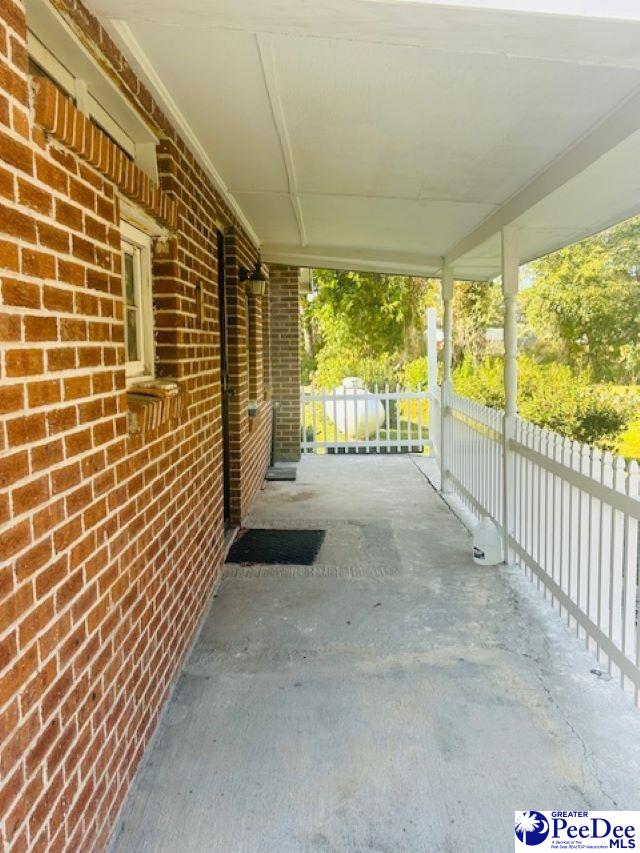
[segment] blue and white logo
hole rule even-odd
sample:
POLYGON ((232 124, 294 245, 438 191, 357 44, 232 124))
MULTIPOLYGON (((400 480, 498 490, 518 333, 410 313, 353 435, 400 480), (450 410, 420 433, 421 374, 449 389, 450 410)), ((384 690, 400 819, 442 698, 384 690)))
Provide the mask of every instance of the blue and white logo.
POLYGON ((540 844, 545 841, 549 833, 549 823, 546 817, 541 813, 537 811, 529 810, 530 811, 516 812, 515 823, 515 834, 519 841, 528 846, 535 846, 540 844))

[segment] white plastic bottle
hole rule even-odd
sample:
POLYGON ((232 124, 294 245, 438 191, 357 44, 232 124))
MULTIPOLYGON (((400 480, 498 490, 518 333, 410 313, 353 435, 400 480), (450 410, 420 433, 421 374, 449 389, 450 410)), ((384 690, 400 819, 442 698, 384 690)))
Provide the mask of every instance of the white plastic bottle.
POLYGON ((502 543, 497 529, 491 518, 487 516, 479 522, 474 531, 473 538, 473 559, 478 565, 492 566, 496 565, 502 561, 502 543))

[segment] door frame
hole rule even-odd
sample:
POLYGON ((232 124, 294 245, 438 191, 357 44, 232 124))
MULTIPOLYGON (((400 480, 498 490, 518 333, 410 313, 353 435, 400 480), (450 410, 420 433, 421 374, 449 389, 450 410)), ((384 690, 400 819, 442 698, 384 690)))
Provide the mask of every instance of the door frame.
POLYGON ((225 236, 221 228, 216 228, 217 283, 218 309, 218 327, 220 350, 221 418, 223 453, 223 516, 225 529, 231 527, 231 460, 229 398, 231 394, 231 387, 229 381, 228 337, 227 332, 226 301, 225 246, 225 236))

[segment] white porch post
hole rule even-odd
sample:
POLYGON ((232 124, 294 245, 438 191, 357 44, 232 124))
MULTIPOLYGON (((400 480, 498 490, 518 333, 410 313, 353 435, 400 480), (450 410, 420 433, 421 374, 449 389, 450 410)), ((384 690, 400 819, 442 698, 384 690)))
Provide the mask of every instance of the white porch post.
POLYGON ((509 538, 513 524, 515 500, 514 461, 510 443, 514 436, 517 411, 518 376, 517 359, 517 297, 519 286, 519 256, 518 233, 515 227, 509 226, 502 229, 502 284, 504 300, 504 369, 505 413, 503 425, 503 550, 505 562, 509 562, 509 538))
POLYGON ((453 290, 453 269, 445 264, 442 271, 442 295, 444 308, 443 321, 443 380, 441 390, 440 468, 441 476, 440 492, 445 493, 451 490, 448 480, 450 465, 448 439, 448 422, 450 399, 452 388, 451 370, 452 366, 453 290))

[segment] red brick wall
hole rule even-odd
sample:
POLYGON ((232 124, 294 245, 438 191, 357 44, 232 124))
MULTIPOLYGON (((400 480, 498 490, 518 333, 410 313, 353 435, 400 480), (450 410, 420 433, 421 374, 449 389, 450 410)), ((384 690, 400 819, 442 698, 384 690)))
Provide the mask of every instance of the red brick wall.
POLYGON ((271 370, 273 400, 276 405, 275 457, 277 461, 297 461, 300 456, 300 386, 301 382, 300 367, 300 349, 299 268, 273 265, 270 271, 270 319, 269 323, 271 370))
MULTIPOLYGON (((153 429, 130 433, 125 389, 118 195, 127 179, 94 160, 59 128, 51 137, 35 119, 27 72, 25 15, 21 1, 1 0, 0 5, 0 358, 0 849, 85 850, 102 849, 208 599, 221 561, 223 542, 221 409, 216 256, 216 222, 231 234, 227 268, 236 394, 231 411, 234 517, 239 521, 260 485, 270 449, 270 407, 264 393, 256 418, 247 417, 248 381, 242 358, 247 345, 246 298, 237 276, 238 263, 255 263, 256 251, 195 160, 94 19, 75 0, 63 0, 73 23, 98 44, 130 99, 158 130, 160 187, 177 205, 177 230, 153 254, 153 287, 157 374, 177 380, 184 402, 180 413, 153 429)), ((147 208, 170 220, 149 196, 147 208)))
POLYGON ((248 295, 245 287, 239 281, 239 269, 253 270, 257 256, 252 246, 240 231, 234 231, 226 238, 226 300, 229 380, 231 391, 229 399, 229 416, 231 431, 230 461, 231 475, 231 518, 234 523, 240 524, 246 515, 250 502, 263 481, 270 458, 271 442, 271 404, 261 375, 254 366, 262 361, 262 334, 254 328, 252 334, 249 308, 260 311, 256 298, 248 295), (257 415, 249 418, 248 411, 252 390, 258 405, 257 415), (253 382, 249 381, 249 364, 253 368, 253 382), (247 357, 250 346, 253 350, 253 358, 247 357))

